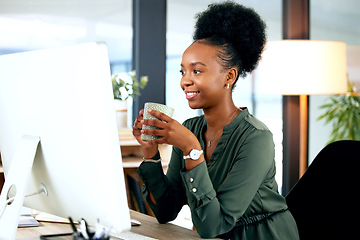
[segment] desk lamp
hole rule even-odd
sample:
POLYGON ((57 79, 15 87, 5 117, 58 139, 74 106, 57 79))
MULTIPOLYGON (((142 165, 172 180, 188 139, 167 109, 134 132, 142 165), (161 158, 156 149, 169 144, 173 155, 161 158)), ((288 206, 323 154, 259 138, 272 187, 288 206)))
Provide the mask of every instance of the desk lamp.
POLYGON ((346 52, 346 46, 345 42, 335 41, 296 40, 283 40, 279 41, 269 41, 266 46, 258 67, 256 73, 256 78, 263 79, 259 91, 273 94, 290 95, 296 95, 300 96, 299 106, 300 112, 300 117, 299 122, 300 128, 299 155, 299 177, 301 177, 306 170, 308 165, 307 155, 308 141, 308 95, 323 94, 334 94, 345 93, 347 89, 346 52))

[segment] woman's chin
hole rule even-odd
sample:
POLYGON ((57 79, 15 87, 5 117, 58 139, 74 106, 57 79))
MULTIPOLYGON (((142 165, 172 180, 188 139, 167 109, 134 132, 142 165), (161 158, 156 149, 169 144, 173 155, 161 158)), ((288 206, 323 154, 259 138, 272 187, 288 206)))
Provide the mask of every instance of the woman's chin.
POLYGON ((213 103, 213 104, 206 103, 206 101, 188 101, 188 106, 192 109, 194 110, 199 109, 206 109, 212 106, 213 106, 217 105, 213 103))
POLYGON ((188 104, 191 109, 201 109, 202 107, 197 104, 193 102, 189 101, 188 104))

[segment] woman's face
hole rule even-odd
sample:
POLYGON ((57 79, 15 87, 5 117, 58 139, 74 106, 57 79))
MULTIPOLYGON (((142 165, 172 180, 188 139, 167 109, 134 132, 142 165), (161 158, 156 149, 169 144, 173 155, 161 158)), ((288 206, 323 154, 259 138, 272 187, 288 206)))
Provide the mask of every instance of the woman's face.
POLYGON ((180 84, 188 101, 189 105, 192 109, 206 108, 213 107, 221 101, 225 99, 226 92, 225 87, 227 84, 227 76, 228 72, 219 64, 217 54, 219 47, 200 43, 197 41, 188 47, 185 51, 182 57, 181 68, 180 72, 182 76, 180 84))

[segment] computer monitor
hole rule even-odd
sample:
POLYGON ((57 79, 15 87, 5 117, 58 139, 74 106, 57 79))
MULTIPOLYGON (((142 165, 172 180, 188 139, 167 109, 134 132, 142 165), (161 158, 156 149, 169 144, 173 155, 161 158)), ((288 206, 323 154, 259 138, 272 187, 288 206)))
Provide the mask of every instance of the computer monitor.
POLYGON ((24 206, 66 218, 70 216, 75 220, 83 218, 90 224, 95 224, 98 218, 100 223, 118 232, 130 230, 130 217, 127 202, 119 140, 113 101, 108 53, 105 43, 87 43, 78 45, 52 49, 39 50, 0 56, 0 149, 5 175, 5 182, 0 199, 0 239, 15 237, 19 212, 18 205, 22 205, 24 195, 36 192, 41 188, 46 188, 47 193, 24 198, 24 206), (12 196, 16 196, 10 205, 3 205, 12 196))

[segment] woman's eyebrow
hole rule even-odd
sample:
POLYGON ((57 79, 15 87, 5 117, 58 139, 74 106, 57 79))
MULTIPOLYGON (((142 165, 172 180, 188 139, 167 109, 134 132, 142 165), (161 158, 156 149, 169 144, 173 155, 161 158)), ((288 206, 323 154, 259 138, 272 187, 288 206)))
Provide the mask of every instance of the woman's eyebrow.
MULTIPOLYGON (((207 66, 207 65, 201 62, 193 62, 189 64, 192 66, 199 65, 207 66)), ((182 64, 179 65, 182 67, 184 67, 184 65, 182 64)))
POLYGON ((198 65, 208 66, 207 65, 201 62, 194 62, 190 64, 193 66, 198 65))

